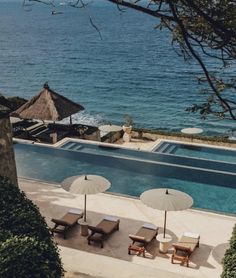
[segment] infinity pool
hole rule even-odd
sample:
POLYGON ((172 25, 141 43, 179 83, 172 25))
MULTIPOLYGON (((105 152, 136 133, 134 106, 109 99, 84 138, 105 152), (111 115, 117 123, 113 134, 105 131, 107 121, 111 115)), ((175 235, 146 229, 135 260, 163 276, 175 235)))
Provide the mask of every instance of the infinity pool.
POLYGON ((210 164, 210 167, 203 167, 200 159, 182 161, 182 158, 168 161, 169 155, 147 152, 127 150, 120 148, 108 148, 95 145, 80 143, 76 146, 77 150, 70 150, 64 145, 59 148, 54 148, 43 146, 18 143, 14 144, 18 175, 21 177, 37 179, 44 181, 60 183, 64 179, 70 176, 84 174, 95 174, 104 176, 111 181, 112 185, 109 191, 121 194, 137 197, 146 190, 154 188, 171 188, 183 191, 191 195, 194 200, 194 207, 204 209, 221 212, 236 214, 236 171, 233 164, 222 162, 221 166, 217 161, 216 165, 210 164), (221 167, 223 165, 230 171, 222 171, 221 167))
POLYGON ((227 162, 236 163, 236 150, 231 150, 204 146, 196 145, 185 144, 175 143, 166 141, 161 143, 156 147, 155 152, 170 154, 181 156, 194 157, 212 160, 223 161, 227 162))

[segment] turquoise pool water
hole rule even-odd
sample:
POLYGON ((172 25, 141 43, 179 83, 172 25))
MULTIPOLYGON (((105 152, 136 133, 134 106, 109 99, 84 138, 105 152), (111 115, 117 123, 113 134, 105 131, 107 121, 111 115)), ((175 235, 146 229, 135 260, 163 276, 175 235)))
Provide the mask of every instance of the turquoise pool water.
MULTIPOLYGON (((60 146, 61 150, 62 149, 79 153, 95 154, 103 156, 107 156, 117 158, 128 158, 139 159, 141 160, 159 162, 172 164, 176 164, 180 166, 190 167, 201 168, 214 171, 222 171, 230 173, 236 173, 236 163, 229 162, 225 161, 212 161, 212 157, 207 159, 207 156, 203 157, 204 158, 193 156, 193 157, 174 155, 169 156, 170 152, 165 153, 145 151, 139 151, 121 148, 122 147, 100 144, 94 144, 84 143, 73 140, 69 140, 60 146)), ((162 148, 167 146, 168 151, 170 149, 177 148, 175 144, 164 142, 158 148, 162 148)), ((228 186, 232 181, 226 180, 225 176, 223 176, 224 182, 226 182, 222 184, 220 180, 220 185, 225 185, 228 186)), ((206 175, 208 176, 204 176, 204 182, 209 181, 211 175, 206 175)), ((191 145, 193 146, 187 145, 187 147, 195 148, 198 146, 191 145)), ((220 155, 220 152, 225 150, 218 149, 220 155)), ((216 179, 213 176, 213 184, 216 179)), ((233 151, 230 151, 231 157, 232 155, 233 151)), ((234 152, 236 156, 236 151, 234 151, 234 152)), ((184 176, 182 174, 181 178, 184 176)))
POLYGON ((163 142, 159 144, 155 150, 155 152, 170 154, 181 156, 193 157, 206 159, 213 160, 229 162, 234 163, 236 164, 236 150, 232 150, 208 147, 196 145, 183 144, 168 142, 163 142))
MULTIPOLYGON (((204 209, 221 212, 236 214, 236 176, 229 172, 222 172, 210 169, 206 170, 197 167, 193 167, 160 161, 156 158, 160 156, 155 153, 156 159, 145 157, 145 154, 152 154, 147 152, 128 151, 129 155, 121 155, 127 150, 119 150, 120 155, 114 155, 115 149, 109 151, 114 153, 107 155, 107 150, 98 149, 98 146, 91 146, 90 151, 77 151, 25 144, 14 144, 18 175, 22 177, 37 179, 44 181, 60 183, 64 179, 70 176, 88 173, 93 174, 102 175, 110 180, 112 184, 110 191, 113 192, 137 197, 146 190, 153 188, 166 187, 184 191, 192 196, 194 200, 194 207, 204 209), (94 151, 97 147, 98 152, 94 151)), ((89 144, 84 147, 89 149, 89 144)))

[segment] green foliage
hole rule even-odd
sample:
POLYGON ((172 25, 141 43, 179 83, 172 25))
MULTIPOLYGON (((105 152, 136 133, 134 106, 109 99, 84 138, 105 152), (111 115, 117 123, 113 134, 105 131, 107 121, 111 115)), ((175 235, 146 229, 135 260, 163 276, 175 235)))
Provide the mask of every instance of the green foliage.
POLYGON ((21 106, 25 103, 28 101, 23 98, 18 97, 14 97, 8 98, 4 97, 0 92, 0 117, 4 117, 21 106))
POLYGON ((7 99, 9 102, 9 108, 13 111, 17 109, 27 102, 27 100, 23 98, 16 96, 12 97, 8 97, 7 99))
POLYGON ((50 239, 50 234, 47 228, 47 226, 37 207, 29 200, 26 197, 24 193, 19 191, 18 187, 11 184, 10 181, 5 178, 0 177, 0 227, 11 232, 15 235, 19 235, 36 236, 41 240, 46 240, 50 239))
POLYGON ((18 277, 16 278, 25 277, 61 277, 63 274, 63 270, 57 247, 53 242, 45 221, 38 209, 31 201, 27 199, 24 193, 19 191, 18 187, 12 185, 8 179, 0 177, 0 255, 0 277, 18 277))
POLYGON ((235 278, 236 276, 236 224, 233 230, 232 236, 230 240, 230 246, 228 250, 227 248, 225 255, 223 259, 223 271, 221 277, 222 278, 235 278))
POLYGON ((0 245, 0 267, 0 277, 43 277, 61 277, 60 263, 59 260, 55 260, 56 253, 51 246, 35 237, 25 237, 13 236, 8 239, 0 245))
POLYGON ((17 109, 21 106, 27 102, 27 100, 23 98, 17 96, 15 97, 11 97, 7 98, 0 94, 0 105, 2 105, 8 108, 9 110, 13 111, 17 109))

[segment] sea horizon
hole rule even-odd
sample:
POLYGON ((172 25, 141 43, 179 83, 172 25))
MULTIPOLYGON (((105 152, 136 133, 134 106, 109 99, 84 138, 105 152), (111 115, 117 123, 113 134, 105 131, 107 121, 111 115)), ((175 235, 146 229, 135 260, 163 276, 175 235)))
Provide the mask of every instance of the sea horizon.
MULTIPOLYGON (((205 121, 196 113, 190 113, 185 110, 193 104, 202 102, 207 97, 199 93, 201 88, 197 82, 197 76, 201 75, 201 69, 192 61, 186 62, 178 55, 171 45, 171 34, 165 30, 161 31, 154 29, 158 21, 143 14, 128 10, 123 13, 119 12, 116 6, 104 1, 96 1, 88 6, 87 10, 67 7, 60 8, 61 14, 52 16, 50 7, 40 4, 34 5, 29 12, 22 8, 22 1, 2 2, 0 4, 1 47, 0 64, 1 75, 0 84, 0 91, 5 97, 17 96, 29 99, 38 93, 46 81, 54 91, 82 104, 86 110, 73 116, 73 121, 97 126, 104 123, 123 124, 125 115, 130 115, 134 122, 134 126, 138 128, 167 130, 175 132, 187 127, 200 127, 204 130, 203 135, 226 135, 235 125, 233 120, 220 120, 210 115, 205 121), (101 38, 90 22, 89 15, 101 33, 101 38)), ((212 64, 210 68, 214 69, 216 65, 212 64)))

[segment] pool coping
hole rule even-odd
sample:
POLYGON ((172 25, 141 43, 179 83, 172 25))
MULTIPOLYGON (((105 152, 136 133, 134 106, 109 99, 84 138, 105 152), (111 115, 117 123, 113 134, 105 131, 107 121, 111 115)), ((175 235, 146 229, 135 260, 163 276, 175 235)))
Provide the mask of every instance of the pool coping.
POLYGON ((70 141, 79 142, 94 145, 101 145, 109 147, 110 146, 114 146, 125 149, 143 151, 153 151, 161 144, 165 142, 176 143, 186 145, 193 145, 205 147, 209 148, 222 149, 236 151, 236 148, 232 147, 214 145, 206 144, 202 143, 190 142, 178 140, 165 139, 161 138, 154 141, 155 143, 154 145, 149 148, 145 149, 145 150, 137 148, 133 148, 120 144, 112 143, 108 143, 97 141, 82 139, 76 138, 66 137, 54 144, 43 143, 37 142, 30 140, 22 139, 13 137, 13 141, 19 142, 23 142, 25 143, 45 146, 51 146, 49 147, 57 148, 66 143, 70 141))

